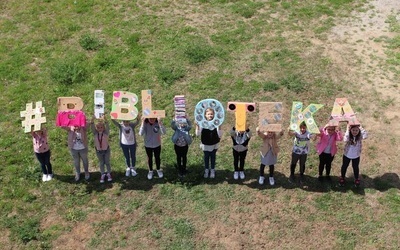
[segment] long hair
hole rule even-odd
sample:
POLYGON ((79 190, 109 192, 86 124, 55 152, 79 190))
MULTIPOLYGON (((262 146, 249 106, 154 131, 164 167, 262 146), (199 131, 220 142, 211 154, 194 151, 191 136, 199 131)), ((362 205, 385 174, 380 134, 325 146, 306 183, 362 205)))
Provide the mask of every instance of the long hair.
POLYGON ((348 144, 352 145, 356 145, 357 143, 357 142, 361 141, 361 130, 359 129, 359 133, 355 136, 353 136, 352 132, 351 134, 351 129, 355 127, 358 127, 359 128, 359 125, 353 125, 349 127, 349 139, 348 144))

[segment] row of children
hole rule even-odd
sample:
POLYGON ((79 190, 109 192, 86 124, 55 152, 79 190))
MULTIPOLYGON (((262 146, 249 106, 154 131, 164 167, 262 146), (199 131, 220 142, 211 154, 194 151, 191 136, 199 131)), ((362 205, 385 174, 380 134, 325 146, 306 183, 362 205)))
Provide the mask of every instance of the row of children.
MULTIPOLYGON (((326 178, 330 181, 331 164, 337 152, 336 142, 344 140, 345 144, 339 184, 344 186, 347 169, 351 161, 354 172, 355 186, 360 185, 359 172, 360 157, 362 146, 362 140, 367 137, 366 131, 359 125, 348 126, 345 135, 340 131, 340 127, 328 124, 320 130, 320 134, 312 134, 307 130, 306 123, 301 123, 299 132, 289 131, 289 135, 294 136, 294 143, 291 158, 289 182, 295 182, 295 169, 298 162, 300 163, 300 181, 304 179, 305 165, 309 149, 310 139, 320 138, 317 147, 317 152, 319 156, 319 180, 323 181, 323 171, 326 170, 326 178)), ((120 145, 126 161, 126 176, 136 176, 136 147, 135 128, 141 119, 139 134, 144 137, 144 145, 147 157, 149 171, 147 177, 150 181, 153 177, 153 154, 158 177, 162 179, 163 173, 161 166, 161 136, 167 132, 160 118, 138 118, 135 122, 127 121, 119 122, 112 120, 119 130, 120 145)), ((88 124, 92 130, 96 152, 99 162, 101 177, 100 181, 102 184, 105 180, 112 181, 110 164, 109 129, 107 119, 101 120, 94 124, 94 117, 88 124)), ((75 180, 80 181, 80 160, 83 163, 86 181, 90 178, 88 163, 87 127, 64 127, 68 132, 68 146, 74 161, 75 171, 75 180)), ((263 140, 260 150, 261 157, 259 184, 263 185, 265 180, 264 173, 265 166, 269 166, 269 185, 275 185, 274 170, 279 151, 278 140, 284 133, 268 132, 261 132, 257 126, 256 131, 258 136, 263 140)), ((201 138, 200 146, 204 154, 204 178, 215 178, 215 170, 216 154, 222 134, 220 127, 209 129, 202 128, 196 122, 196 129, 195 134, 201 138)), ((180 178, 186 174, 188 148, 192 141, 189 132, 193 126, 188 118, 186 123, 182 123, 172 120, 171 127, 174 131, 172 138, 180 178)), ((234 179, 245 179, 244 168, 249 142, 252 135, 251 130, 237 131, 234 126, 230 132, 233 146, 234 179)), ((43 173, 43 181, 51 180, 53 176, 46 130, 32 132, 35 153, 41 165, 43 173)), ((205 119, 209 121, 213 120, 215 112, 210 108, 205 110, 205 119)))

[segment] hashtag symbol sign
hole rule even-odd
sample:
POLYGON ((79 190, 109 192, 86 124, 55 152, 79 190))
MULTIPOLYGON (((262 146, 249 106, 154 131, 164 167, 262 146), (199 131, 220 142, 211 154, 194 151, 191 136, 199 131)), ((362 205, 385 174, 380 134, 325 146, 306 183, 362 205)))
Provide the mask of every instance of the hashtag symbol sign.
POLYGON ((45 109, 46 108, 42 107, 42 102, 41 101, 37 102, 36 101, 36 106, 37 107, 33 108, 33 103, 28 103, 26 104, 26 108, 25 110, 20 112, 20 117, 25 117, 25 119, 22 123, 22 127, 24 128, 24 132, 27 133, 31 132, 31 131, 37 131, 41 129, 41 124, 46 122, 46 117, 45 117, 41 115, 45 113, 45 109), (32 130, 32 126, 33 126, 33 130, 32 130))

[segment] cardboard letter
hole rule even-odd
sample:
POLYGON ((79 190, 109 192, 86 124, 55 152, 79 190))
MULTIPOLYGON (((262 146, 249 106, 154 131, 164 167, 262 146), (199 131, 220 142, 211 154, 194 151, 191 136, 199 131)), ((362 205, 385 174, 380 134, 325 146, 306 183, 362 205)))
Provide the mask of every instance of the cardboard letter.
POLYGON ((179 123, 187 123, 186 106, 186 100, 184 96, 185 95, 176 95, 174 98, 174 106, 175 110, 174 117, 175 121, 179 123))
POLYGON ((138 110, 135 105, 138 103, 138 98, 136 94, 128 92, 122 91, 114 91, 113 94, 113 98, 112 107, 111 114, 110 112, 111 119, 126 120, 133 120, 137 117, 138 113, 138 110))
POLYGON ((150 90, 143 90, 141 91, 142 99, 142 116, 146 118, 164 118, 165 116, 165 110, 153 110, 152 107, 152 91, 150 90))
POLYGON ((333 126, 337 126, 340 122, 347 122, 351 125, 359 125, 360 123, 357 118, 352 108, 347 99, 348 98, 336 98, 333 107, 331 114, 331 119, 329 123, 333 126))
POLYGON ((236 130, 241 131, 245 131, 246 129, 246 112, 254 112, 255 110, 255 103, 237 102, 228 102, 227 106, 227 110, 235 112, 235 118, 236 118, 235 122, 235 126, 236 130))
POLYGON ((25 117, 25 119, 22 123, 22 127, 24 127, 24 131, 25 133, 29 133, 32 131, 38 131, 41 130, 41 124, 46 122, 46 117, 42 117, 42 113, 43 115, 45 113, 45 109, 42 105, 42 101, 38 101, 40 102, 36 102, 36 108, 33 108, 33 103, 28 103, 27 102, 25 111, 21 111, 20 113, 20 117, 25 117), (34 127, 33 130, 32 130, 32 126, 34 127))
POLYGON ((204 99, 197 103, 197 104, 195 108, 194 116, 197 123, 201 128, 212 130, 219 126, 223 123, 225 115, 223 106, 222 105, 218 100, 212 99, 204 99), (210 121, 206 120, 205 115, 205 111, 209 108, 210 108, 214 110, 214 118, 210 121))
POLYGON ((96 118, 99 119, 103 117, 104 115, 105 102, 104 99, 104 90, 95 90, 94 93, 94 113, 96 118))
POLYGON ((260 102, 259 105, 259 119, 258 126, 260 130, 264 132, 269 131, 274 132, 278 132, 282 131, 282 102, 260 102))
POLYGON ((79 97, 58 97, 57 101, 58 111, 71 111, 82 110, 83 108, 83 102, 81 98, 79 97))
POLYGON ((298 132, 300 132, 300 125, 303 121, 306 123, 307 129, 310 133, 319 134, 319 129, 313 117, 313 114, 319 110, 324 105, 320 104, 310 104, 307 108, 302 111, 303 104, 300 102, 293 102, 291 114, 290 127, 291 130, 298 132))

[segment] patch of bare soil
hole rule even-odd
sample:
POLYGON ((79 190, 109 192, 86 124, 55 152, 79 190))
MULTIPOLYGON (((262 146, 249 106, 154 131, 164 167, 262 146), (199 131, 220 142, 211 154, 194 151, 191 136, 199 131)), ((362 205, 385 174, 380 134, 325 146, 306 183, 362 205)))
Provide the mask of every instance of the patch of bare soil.
MULTIPOLYGON (((382 111, 382 116, 393 122, 390 123, 391 131, 400 136, 400 123, 398 123, 399 116, 397 111, 399 107, 400 101, 399 97, 398 76, 394 75, 388 68, 383 66, 387 58, 385 51, 386 44, 382 41, 385 38, 392 38, 395 34, 389 31, 389 25, 387 21, 390 15, 396 16, 398 21, 400 18, 400 1, 384 0, 376 0, 370 2, 370 7, 368 11, 364 12, 358 12, 332 29, 332 31, 325 46, 325 53, 332 59, 336 66, 341 68, 343 73, 347 73, 348 80, 360 83, 361 87, 368 89, 365 92, 377 91, 381 95, 383 100, 392 99, 394 104, 382 111)), ((373 119, 371 115, 364 114, 363 119, 370 129, 379 130, 384 128, 381 120, 373 119)), ((368 97, 367 93, 362 98, 368 97)))
POLYGON ((385 53, 387 44, 383 40, 393 38, 396 34, 389 30, 388 16, 394 16, 400 20, 400 1, 384 0, 375 0, 370 2, 367 12, 352 12, 352 16, 344 20, 332 29, 327 41, 319 45, 325 48, 325 55, 329 57, 341 75, 338 79, 343 79, 352 83, 358 83, 362 91, 360 96, 348 101, 355 102, 364 109, 359 118, 369 133, 369 139, 365 141, 365 145, 362 158, 361 167, 368 165, 363 171, 371 174, 382 175, 389 172, 396 172, 396 161, 395 156, 399 147, 400 124, 399 120, 400 96, 398 83, 399 77, 388 68, 386 63, 387 57, 385 53), (386 102, 390 105, 379 105, 386 102))

